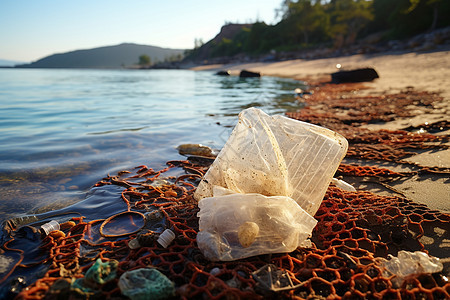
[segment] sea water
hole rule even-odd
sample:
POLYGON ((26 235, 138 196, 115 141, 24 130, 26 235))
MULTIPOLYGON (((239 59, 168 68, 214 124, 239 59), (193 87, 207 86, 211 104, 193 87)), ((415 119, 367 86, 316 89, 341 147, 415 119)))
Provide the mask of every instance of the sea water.
POLYGON ((295 99, 294 88, 303 87, 300 81, 270 77, 240 79, 234 76, 224 77, 206 71, 198 72, 187 70, 96 70, 74 69, 0 69, 0 221, 19 215, 37 213, 61 208, 84 199, 92 186, 108 174, 114 174, 120 170, 128 170, 144 164, 155 169, 163 169, 167 160, 186 159, 177 153, 176 146, 185 143, 199 143, 218 149, 224 145, 236 122, 238 112, 249 107, 258 107, 270 114, 281 114, 287 111, 300 109, 302 104, 295 99))

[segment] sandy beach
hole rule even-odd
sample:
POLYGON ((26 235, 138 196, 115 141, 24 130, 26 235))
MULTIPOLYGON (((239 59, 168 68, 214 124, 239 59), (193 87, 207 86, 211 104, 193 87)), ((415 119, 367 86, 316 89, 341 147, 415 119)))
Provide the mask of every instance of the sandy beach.
MULTIPOLYGON (((437 51, 429 52, 397 52, 367 55, 357 55, 341 57, 310 60, 294 60, 274 62, 222 65, 197 66, 194 70, 229 70, 232 75, 237 75, 243 69, 261 73, 264 76, 273 76, 294 78, 308 83, 320 80, 325 81, 331 81, 330 74, 337 71, 336 65, 340 64, 343 69, 351 69, 367 67, 373 67, 380 77, 371 82, 364 83, 365 89, 360 89, 353 91, 354 94, 367 95, 384 95, 397 93, 408 89, 438 93, 444 99, 433 110, 417 107, 415 116, 407 118, 397 118, 393 121, 377 124, 370 124, 365 127, 373 130, 384 129, 396 130, 449 119, 450 111, 450 46, 445 46, 437 51)), ((450 212, 450 187, 448 183, 449 177, 435 177, 421 178, 413 176, 407 180, 391 184, 407 197, 416 202, 425 204, 432 209, 450 212)), ((426 151, 408 158, 408 161, 419 163, 424 166, 450 168, 450 150, 443 147, 437 151, 426 151)), ((369 186, 360 185, 361 189, 369 190, 383 194, 392 194, 392 191, 387 191, 369 186)), ((398 165, 392 164, 388 167, 395 170, 401 170, 398 165)), ((441 134, 449 134, 445 132, 441 134)))

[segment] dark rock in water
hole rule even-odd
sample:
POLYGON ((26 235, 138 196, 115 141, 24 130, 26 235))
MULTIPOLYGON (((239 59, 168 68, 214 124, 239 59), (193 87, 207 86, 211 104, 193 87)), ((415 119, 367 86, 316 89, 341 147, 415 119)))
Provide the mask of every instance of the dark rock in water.
POLYGON ((216 74, 216 75, 223 76, 230 76, 230 72, 227 70, 220 70, 222 71, 218 71, 216 74))
POLYGON ((336 83, 353 82, 362 82, 371 81, 379 77, 376 71, 372 68, 360 68, 362 69, 358 69, 343 71, 336 72, 331 74, 332 78, 332 82, 336 83))
POLYGON ((241 71, 239 76, 242 78, 257 77, 261 77, 261 74, 259 72, 255 72, 244 70, 241 71))

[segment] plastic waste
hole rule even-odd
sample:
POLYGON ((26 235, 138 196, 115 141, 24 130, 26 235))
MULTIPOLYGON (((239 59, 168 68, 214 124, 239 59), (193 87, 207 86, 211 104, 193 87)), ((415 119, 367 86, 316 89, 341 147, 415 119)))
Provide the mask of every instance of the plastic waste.
POLYGON ((383 259, 381 257, 381 267, 384 268, 383 275, 387 277, 395 275, 401 280, 405 277, 412 274, 427 273, 432 273, 441 272, 443 269, 443 265, 439 258, 434 257, 427 254, 421 251, 410 252, 402 250, 403 251, 399 251, 397 257, 389 255, 389 260, 383 259))
POLYGON ((238 122, 225 145, 222 149, 197 188, 194 196, 197 201, 213 195, 213 186, 220 186, 242 194, 257 193, 267 196, 286 196, 292 198, 310 215, 314 215, 320 205, 329 183, 345 154, 349 145, 344 137, 337 133, 325 128, 288 118, 280 115, 270 116, 255 108, 250 108, 240 112, 238 122))
POLYGON ((73 290, 84 298, 88 299, 93 295, 99 292, 100 286, 116 278, 116 274, 118 263, 119 262, 115 260, 111 260, 103 262, 99 257, 95 262, 86 272, 84 278, 79 278, 73 281, 71 285, 71 290, 73 290))
POLYGON ((128 243, 128 247, 133 250, 140 248, 141 246, 137 238, 135 238, 131 240, 128 243))
POLYGON ((41 228, 44 232, 46 236, 47 235, 51 232, 56 230, 60 230, 60 226, 59 222, 53 220, 49 222, 42 225, 41 224, 41 228))
POLYGON ((167 248, 170 244, 175 238, 175 233, 169 229, 166 229, 165 231, 161 233, 162 234, 158 237, 157 241, 162 247, 167 248))
POLYGON ((94 264, 90 267, 86 273, 84 278, 85 282, 87 281, 91 281, 101 285, 112 280, 116 277, 116 272, 118 264, 118 261, 114 260, 111 260, 103 262, 99 257, 94 264))
POLYGON ((256 271, 252 273, 252 277, 264 288, 275 292, 280 291, 293 289, 298 287, 303 284, 294 285, 287 271, 278 269, 275 265, 271 264, 267 264, 262 267, 256 271))
POLYGON ((346 182, 342 180, 336 178, 332 178, 332 181, 330 182, 334 183, 337 187, 346 191, 350 191, 354 192, 357 191, 353 186, 346 182))
POLYGON ((133 300, 156 299, 165 299, 175 295, 175 284, 167 278, 164 274, 155 269, 149 268, 142 268, 123 273, 120 278, 118 284, 122 294, 133 300))
POLYGON ((200 231, 197 235, 197 245, 208 260, 217 261, 229 261, 262 254, 290 252, 300 246, 309 247, 311 242, 307 239, 317 223, 316 219, 303 210, 292 198, 284 196, 272 196, 268 197, 260 194, 240 194, 217 187, 213 197, 204 198, 199 203, 200 210, 198 214, 200 231))

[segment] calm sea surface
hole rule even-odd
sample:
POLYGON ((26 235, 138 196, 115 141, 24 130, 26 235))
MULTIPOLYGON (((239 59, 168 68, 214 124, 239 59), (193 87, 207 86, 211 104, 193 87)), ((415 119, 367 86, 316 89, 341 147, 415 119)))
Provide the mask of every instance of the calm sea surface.
POLYGON ((50 209, 58 209, 85 199, 92 185, 108 174, 145 164, 155 169, 163 168, 167 160, 185 159, 176 150, 177 146, 184 143, 199 143, 220 149, 226 141, 237 119, 237 114, 243 109, 253 106, 258 107, 271 114, 300 109, 300 105, 295 99, 293 90, 301 85, 298 81, 269 77, 242 79, 235 77, 220 77, 211 72, 197 72, 185 70, 79 70, 57 69, 0 69, 0 221, 21 215, 43 212, 50 209))

